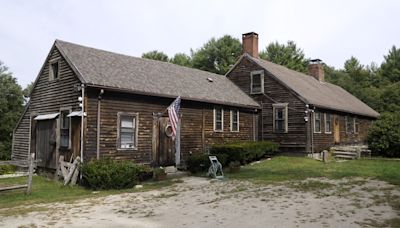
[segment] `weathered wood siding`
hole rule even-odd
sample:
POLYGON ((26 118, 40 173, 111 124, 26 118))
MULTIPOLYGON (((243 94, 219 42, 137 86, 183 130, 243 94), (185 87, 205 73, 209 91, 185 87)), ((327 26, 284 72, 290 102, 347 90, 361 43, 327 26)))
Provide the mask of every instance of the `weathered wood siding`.
POLYGON ((313 137, 314 152, 320 152, 325 149, 328 149, 335 144, 334 140, 334 136, 335 130, 333 126, 333 120, 332 123, 332 133, 325 133, 326 126, 325 125, 325 117, 324 113, 329 113, 333 116, 337 117, 339 121, 340 138, 340 142, 339 144, 343 145, 362 144, 366 144, 368 130, 372 123, 371 119, 361 116, 350 115, 352 117, 357 118, 359 125, 359 133, 346 133, 346 117, 348 114, 326 110, 320 110, 316 109, 322 114, 321 117, 321 133, 313 133, 314 139, 313 137))
POLYGON ((282 150, 293 148, 299 152, 305 152, 307 139, 306 134, 306 125, 304 119, 305 103, 296 96, 288 89, 274 79, 272 75, 256 64, 253 63, 244 58, 229 74, 228 77, 231 80, 245 92, 259 103, 262 107, 262 118, 259 118, 259 125, 260 139, 273 141, 280 144, 282 150), (273 133, 273 103, 288 103, 288 133, 273 133), (257 94, 250 94, 250 85, 251 83, 250 72, 260 70, 264 70, 264 91, 265 95, 257 94))
POLYGON ((321 133, 314 133, 312 125, 313 118, 310 118, 308 123, 304 121, 306 107, 303 101, 289 89, 276 80, 270 73, 254 63, 245 58, 228 74, 228 78, 234 82, 238 86, 246 93, 258 102, 262 107, 262 118, 259 118, 259 139, 270 140, 279 143, 282 151, 293 152, 302 152, 311 151, 311 146, 313 146, 315 152, 319 152, 324 149, 326 149, 335 144, 334 137, 333 120, 332 123, 332 133, 325 133, 325 121, 323 113, 330 113, 338 116, 340 129, 340 144, 361 144, 366 142, 367 133, 372 120, 361 116, 355 116, 359 122, 359 133, 355 134, 350 134, 346 133, 345 119, 346 113, 342 113, 325 110, 316 110, 322 112, 321 127, 321 133), (288 133, 273 133, 273 109, 271 105, 275 103, 288 103, 288 133), (264 72, 264 95, 256 94, 250 94, 251 83, 250 72, 261 70, 264 72))
MULTIPOLYGON (((100 157, 110 157, 114 159, 132 159, 138 162, 145 163, 151 163, 153 158, 152 153, 153 113, 159 113, 164 111, 173 100, 165 98, 122 93, 105 90, 101 102, 101 116, 100 121, 101 125, 100 136, 100 157), (138 150, 117 150, 117 116, 118 112, 139 113, 138 146, 138 150)), ((203 152, 205 148, 214 143, 218 143, 235 140, 253 140, 253 115, 251 111, 240 110, 240 132, 230 132, 229 127, 230 120, 229 115, 230 107, 224 107, 224 132, 213 132, 213 105, 204 103, 183 100, 181 104, 182 121, 181 124, 181 159, 184 161, 190 153, 194 154, 203 152)), ((96 159, 97 147, 97 115, 98 99, 99 89, 88 89, 87 118, 87 132, 85 142, 85 160, 96 159)))
POLYGON ((16 126, 13 137, 13 144, 12 159, 14 160, 27 159, 30 143, 30 124, 31 114, 34 115, 45 114, 59 112, 61 107, 69 107, 73 110, 79 109, 77 99, 81 94, 76 90, 75 86, 81 83, 66 61, 62 57, 62 56, 55 46, 51 51, 38 77, 32 92, 28 108, 24 113, 18 125, 16 126), (49 81, 49 62, 60 57, 60 64, 59 66, 60 70, 59 79, 49 81))

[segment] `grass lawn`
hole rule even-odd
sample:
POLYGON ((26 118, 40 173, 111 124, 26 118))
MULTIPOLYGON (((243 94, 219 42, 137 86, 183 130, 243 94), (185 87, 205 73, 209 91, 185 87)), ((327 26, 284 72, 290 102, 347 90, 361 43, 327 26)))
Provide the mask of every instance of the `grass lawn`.
POLYGON ((310 177, 324 177, 334 179, 346 177, 357 177, 372 178, 385 181, 395 185, 400 185, 400 160, 376 159, 366 159, 354 160, 343 162, 333 162, 325 163, 304 157, 287 157, 279 156, 274 158, 271 160, 266 160, 254 165, 249 165, 242 167, 239 173, 233 174, 228 174, 228 177, 239 179, 253 180, 258 182, 269 183, 292 180, 303 180, 310 177))
MULTIPOLYGON (((76 200, 84 198, 102 196, 127 192, 144 191, 159 188, 173 184, 175 182, 170 180, 159 182, 146 182, 141 189, 108 190, 98 191, 94 192, 79 186, 63 186, 62 183, 53 181, 40 176, 34 176, 33 178, 32 195, 25 195, 25 189, 5 191, 0 193, 0 208, 8 208, 21 205, 30 205, 40 203, 45 203, 76 200)), ((18 177, 12 178, 0 179, 0 186, 9 186, 19 184, 26 184, 27 177, 18 177)))

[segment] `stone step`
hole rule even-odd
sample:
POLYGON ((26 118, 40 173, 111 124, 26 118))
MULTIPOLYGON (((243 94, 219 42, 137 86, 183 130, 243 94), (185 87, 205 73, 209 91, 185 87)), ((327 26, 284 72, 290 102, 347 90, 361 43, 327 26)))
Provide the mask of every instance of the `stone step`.
POLYGON ((353 152, 341 151, 334 151, 333 154, 336 155, 346 155, 353 156, 357 156, 357 153, 353 152))
POLYGON ((357 156, 343 155, 336 155, 333 157, 340 159, 355 159, 356 157, 357 156))

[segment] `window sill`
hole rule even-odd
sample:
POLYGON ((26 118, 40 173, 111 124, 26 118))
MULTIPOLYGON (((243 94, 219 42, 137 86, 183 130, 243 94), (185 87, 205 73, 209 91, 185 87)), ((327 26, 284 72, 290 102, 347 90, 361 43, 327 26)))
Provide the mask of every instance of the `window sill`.
POLYGON ((321 134, 323 132, 313 132, 316 134, 321 134))
POLYGON ((325 134, 332 134, 332 132, 325 132, 325 134))
POLYGON ((275 131, 272 133, 279 134, 286 134, 289 132, 285 131, 275 131))
POLYGON ((136 151, 139 149, 137 147, 134 147, 130 148, 117 148, 117 151, 136 151))
POLYGON ((264 94, 264 92, 250 92, 251 95, 259 95, 264 94))

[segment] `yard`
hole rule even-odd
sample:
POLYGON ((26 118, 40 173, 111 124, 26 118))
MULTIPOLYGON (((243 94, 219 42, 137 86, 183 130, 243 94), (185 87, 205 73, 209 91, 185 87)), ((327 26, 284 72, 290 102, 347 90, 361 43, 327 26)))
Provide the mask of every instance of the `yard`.
MULTIPOLYGON (((20 191, 0 192, 0 226, 9 227, 60 227, 64 226, 75 227, 108 227, 112 226, 125 227, 204 227, 209 226, 232 227, 375 227, 400 227, 400 160, 357 160, 345 162, 334 162, 326 164, 306 158, 284 157, 278 157, 255 164, 246 166, 237 174, 229 174, 222 182, 199 177, 186 177, 172 181, 147 183, 141 190, 133 189, 118 191, 106 191, 94 192, 78 187, 65 187, 40 177, 35 177, 32 196, 26 196, 20 191)), ((19 177, 11 179, 0 179, 0 186, 9 182, 25 181, 19 177)))

